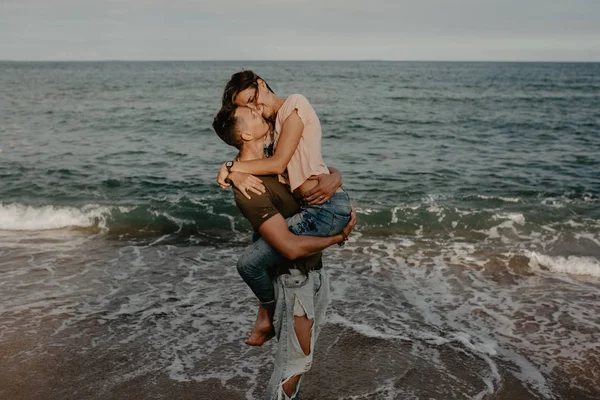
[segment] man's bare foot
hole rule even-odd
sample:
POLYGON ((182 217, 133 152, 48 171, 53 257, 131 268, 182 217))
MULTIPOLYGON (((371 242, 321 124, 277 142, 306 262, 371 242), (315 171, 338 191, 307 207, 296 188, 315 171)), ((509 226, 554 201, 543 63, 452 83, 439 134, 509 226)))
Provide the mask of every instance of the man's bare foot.
POLYGON ((272 329, 267 332, 262 332, 253 330, 253 331, 248 333, 248 339, 245 340, 245 344, 252 346, 261 346, 270 339, 274 337, 275 333, 273 329, 272 329))
POLYGON ((274 336, 274 330, 273 325, 271 321, 271 316, 266 308, 261 304, 259 308, 256 320, 252 331, 248 333, 248 339, 244 340, 246 344, 252 346, 260 346, 270 339, 274 336))

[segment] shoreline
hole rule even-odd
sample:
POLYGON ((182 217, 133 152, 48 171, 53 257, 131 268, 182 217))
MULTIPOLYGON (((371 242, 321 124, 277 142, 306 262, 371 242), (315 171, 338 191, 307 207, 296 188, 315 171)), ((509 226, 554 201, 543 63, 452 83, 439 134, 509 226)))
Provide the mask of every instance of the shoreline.
MULTIPOLYGON (((499 379, 491 393, 483 372, 487 366, 485 361, 452 346, 424 345, 402 340, 387 340, 364 336, 348 328, 327 323, 318 341, 313 368, 306 376, 302 389, 303 398, 309 400, 332 400, 352 397, 360 399, 407 398, 412 397, 442 399, 449 393, 463 393, 458 398, 478 398, 488 400, 531 400, 549 398, 533 391, 513 376, 511 366, 500 364, 499 379), (414 350, 415 345, 420 346, 420 352, 434 351, 440 355, 437 361, 419 357, 414 350)), ((240 377, 229 379, 208 378, 201 381, 177 381, 169 378, 164 370, 144 370, 143 362, 131 362, 137 352, 145 352, 145 345, 133 346, 134 352, 127 355, 118 350, 97 349, 85 354, 74 354, 59 348, 49 349, 43 358, 13 364, 10 352, 0 363, 0 395, 7 399, 15 400, 128 399, 135 400, 168 398, 210 400, 218 399, 229 400, 246 399, 246 391, 250 390, 254 398, 259 398, 266 385, 272 367, 270 363, 258 366, 255 371, 247 371, 253 376, 254 384, 240 377)), ((594 400, 600 392, 592 393, 562 385, 556 387, 556 394, 562 399, 594 400)), ((249 351, 270 353, 269 349, 252 349, 249 351)), ((0 345, 3 354, 7 354, 7 345, 0 345)), ((201 360, 197 360, 197 368, 203 369, 201 360)))

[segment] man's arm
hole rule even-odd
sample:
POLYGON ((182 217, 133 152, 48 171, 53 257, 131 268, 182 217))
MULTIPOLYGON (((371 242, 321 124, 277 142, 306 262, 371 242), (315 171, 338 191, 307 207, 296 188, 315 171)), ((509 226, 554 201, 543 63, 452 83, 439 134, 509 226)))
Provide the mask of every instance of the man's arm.
POLYGON ((340 243, 346 240, 356 223, 356 216, 352 208, 351 219, 341 234, 327 237, 308 236, 296 235, 289 231, 286 221, 281 214, 274 215, 266 221, 261 224, 258 230, 264 239, 281 255, 291 260, 312 255, 317 253, 334 244, 340 243))

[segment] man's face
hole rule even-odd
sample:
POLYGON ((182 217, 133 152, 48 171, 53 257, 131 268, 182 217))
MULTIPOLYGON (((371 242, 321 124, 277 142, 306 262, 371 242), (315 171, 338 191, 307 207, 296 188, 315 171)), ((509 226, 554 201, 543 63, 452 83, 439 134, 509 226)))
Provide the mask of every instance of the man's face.
POLYGON ((264 137, 268 133, 269 129, 269 125, 264 119, 259 112, 250 108, 246 107, 237 107, 235 114, 236 119, 238 119, 239 129, 243 132, 247 132, 251 135, 253 139, 258 139, 264 137))

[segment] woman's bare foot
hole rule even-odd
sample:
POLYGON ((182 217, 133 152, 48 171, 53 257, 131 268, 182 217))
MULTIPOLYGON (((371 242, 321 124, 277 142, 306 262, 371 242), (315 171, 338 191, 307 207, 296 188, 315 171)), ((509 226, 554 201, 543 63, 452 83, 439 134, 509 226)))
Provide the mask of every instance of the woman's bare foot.
POLYGON ((248 339, 244 340, 246 344, 252 346, 260 346, 270 339, 274 336, 274 330, 273 325, 271 320, 271 316, 266 308, 261 304, 259 308, 256 320, 252 331, 248 333, 248 339))

